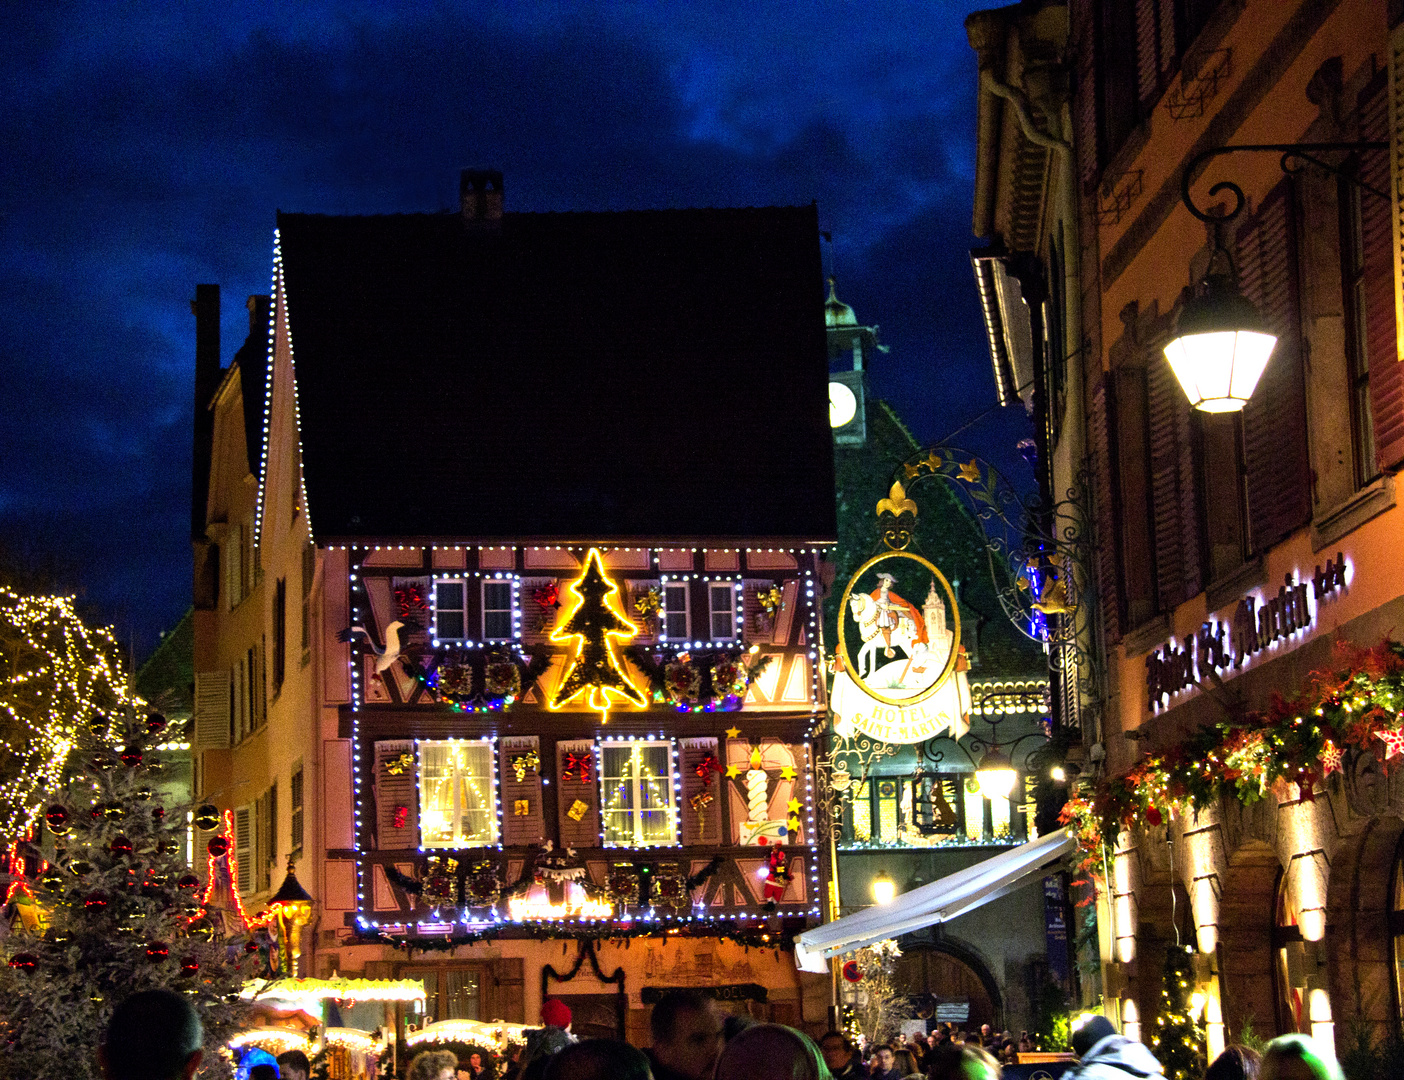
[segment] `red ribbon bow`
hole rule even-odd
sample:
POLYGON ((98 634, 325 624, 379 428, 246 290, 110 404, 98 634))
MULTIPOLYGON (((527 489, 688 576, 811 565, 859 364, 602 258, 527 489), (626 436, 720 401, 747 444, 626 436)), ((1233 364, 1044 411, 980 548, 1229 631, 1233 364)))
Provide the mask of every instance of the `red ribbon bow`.
POLYGON ((588 771, 590 763, 590 754, 577 754, 567 751, 565 755, 566 760, 562 773, 562 780, 571 779, 574 772, 577 776, 580 783, 589 783, 588 771))
POLYGON ((699 761, 695 768, 695 772, 705 786, 709 786, 713 775, 721 770, 716 755, 708 754, 699 761))

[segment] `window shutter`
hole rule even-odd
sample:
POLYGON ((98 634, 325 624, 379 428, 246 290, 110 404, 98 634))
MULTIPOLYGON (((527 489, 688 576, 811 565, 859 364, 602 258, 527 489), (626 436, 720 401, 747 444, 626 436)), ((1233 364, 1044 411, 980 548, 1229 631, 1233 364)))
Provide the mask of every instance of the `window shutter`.
POLYGON ((557 773, 557 808, 560 842, 562 847, 600 847, 597 762, 593 740, 558 741, 556 745, 557 773), (579 766, 582 761, 586 764, 583 777, 579 766))
POLYGON ((1120 642, 1121 626, 1119 597, 1120 587, 1116 567, 1116 522, 1113 499, 1113 479, 1110 437, 1108 383, 1104 378, 1092 393, 1089 423, 1090 450, 1092 457, 1092 471, 1094 532, 1099 541, 1094 545, 1097 586, 1104 632, 1109 643, 1120 642))
POLYGON ((716 844, 721 842, 721 824, 724 769, 709 774, 709 781, 705 786, 696 769, 706 757, 712 756, 719 765, 718 740, 714 738, 688 738, 681 741, 682 834, 683 844, 716 844), (703 793, 710 793, 711 798, 706 805, 693 806, 693 802, 703 793))
POLYGON ((1154 103, 1159 91, 1159 71, 1157 41, 1157 0, 1136 0, 1136 39, 1138 78, 1138 94, 1144 114, 1154 103))
POLYGON ((798 603, 798 591, 799 583, 797 579, 787 579, 780 587, 781 595, 780 606, 775 616, 774 629, 771 640, 773 644, 784 645, 789 644, 796 621, 796 611, 798 603))
POLYGON ((536 735, 501 738, 499 770, 502 812, 502 843, 506 846, 524 846, 542 843, 545 839, 544 820, 542 805, 542 772, 544 765, 539 759, 539 739, 536 735), (538 757, 537 767, 526 771, 522 780, 518 780, 513 764, 513 758, 533 753, 538 757))
POLYGON ((1157 606, 1159 611, 1172 611, 1184 598, 1184 563, 1180 529, 1181 504, 1176 395, 1185 400, 1167 361, 1153 352, 1147 358, 1147 385, 1149 425, 1151 482, 1151 507, 1155 556, 1157 606))
POLYGON ((567 591, 567 584, 552 577, 531 577, 520 580, 519 599, 522 621, 522 635, 524 640, 542 642, 547 641, 561 611, 567 607, 570 596, 567 591), (535 599, 536 591, 554 583, 558 585, 558 607, 544 606, 535 599))
POLYGON ((373 779, 373 790, 376 807, 377 845, 378 850, 415 848, 419 846, 416 783, 418 767, 413 740, 385 740, 375 742, 375 769, 373 779), (402 807, 405 811, 402 824, 396 825, 402 807), (405 764, 402 757, 409 754, 409 763, 405 764))
POLYGON ((237 887, 241 895, 246 896, 252 892, 252 871, 254 864, 252 814, 251 806, 246 806, 236 809, 234 817, 234 830, 235 866, 237 877, 237 887))
POLYGON ((1290 178, 1282 182, 1265 199, 1256 215, 1239 231, 1237 260, 1241 286, 1279 338, 1255 393, 1243 411, 1244 455, 1246 469, 1250 551, 1261 552, 1309 520, 1311 509, 1310 470, 1307 450, 1304 378, 1299 334, 1300 322, 1293 188, 1290 178))
POLYGON ((621 595, 621 605, 627 618, 637 627, 639 632, 632 640, 633 644, 651 644, 657 641, 655 630, 662 616, 657 613, 647 618, 640 614, 637 604, 649 591, 660 587, 660 579, 627 579, 621 595))
POLYGON ((1397 99, 1404 90, 1396 76, 1396 66, 1404 61, 1400 55, 1400 37, 1397 31, 1391 42, 1388 81, 1360 101, 1361 139, 1391 142, 1391 153, 1366 152, 1361 155, 1361 179, 1372 187, 1393 193, 1389 203, 1366 192, 1360 196, 1365 296, 1366 348, 1377 463, 1383 471, 1404 462, 1404 365, 1399 362, 1404 353, 1399 307, 1404 304, 1404 250, 1404 197, 1400 186, 1404 181, 1399 155, 1404 152, 1404 110, 1397 99))
POLYGON ((1078 173, 1084 191, 1090 191, 1096 184, 1099 172, 1096 55, 1094 0, 1070 0, 1069 21, 1076 38, 1073 48, 1075 53, 1074 122, 1078 173))
POLYGON ((195 676, 194 725, 194 750, 227 748, 229 744, 230 718, 230 694, 229 675, 225 672, 197 672, 195 676))

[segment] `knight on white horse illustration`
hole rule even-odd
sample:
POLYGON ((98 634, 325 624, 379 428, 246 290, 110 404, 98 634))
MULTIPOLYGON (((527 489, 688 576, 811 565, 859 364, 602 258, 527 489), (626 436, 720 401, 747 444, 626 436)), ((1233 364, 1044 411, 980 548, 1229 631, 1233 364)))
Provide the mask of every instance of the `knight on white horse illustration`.
POLYGON ((884 657, 890 659, 895 656, 894 644, 912 658, 918 647, 927 645, 926 623, 916 607, 891 589, 896 580, 892 574, 884 572, 877 575, 878 587, 869 594, 855 594, 850 597, 851 615, 858 624, 863 644, 859 654, 858 664, 860 677, 866 677, 875 665, 878 639, 882 640, 884 657))

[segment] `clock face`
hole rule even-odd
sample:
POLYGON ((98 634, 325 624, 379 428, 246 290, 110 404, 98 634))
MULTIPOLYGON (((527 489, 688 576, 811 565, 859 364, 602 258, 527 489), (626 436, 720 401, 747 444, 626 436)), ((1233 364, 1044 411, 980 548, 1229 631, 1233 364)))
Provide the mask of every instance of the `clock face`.
POLYGON ((853 391, 845 384, 838 382, 829 382, 830 428, 840 428, 851 422, 856 413, 857 401, 853 391))

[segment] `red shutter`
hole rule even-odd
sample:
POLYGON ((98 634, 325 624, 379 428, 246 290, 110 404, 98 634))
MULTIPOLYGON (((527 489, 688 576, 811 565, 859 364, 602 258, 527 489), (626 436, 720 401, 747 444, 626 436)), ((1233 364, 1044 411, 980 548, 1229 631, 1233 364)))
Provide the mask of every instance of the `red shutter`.
POLYGON ((1138 86, 1138 96, 1145 112, 1153 105, 1159 90, 1159 71, 1157 41, 1157 0, 1136 0, 1136 35, 1138 86))
POLYGON ((1090 449, 1092 457, 1092 468, 1095 565, 1104 631, 1108 642, 1113 644, 1121 640, 1120 606, 1118 600, 1120 584, 1116 570, 1117 529, 1114 509, 1109 417, 1108 384, 1104 379, 1093 392, 1090 422, 1090 449))
POLYGON ((1307 448, 1305 393, 1301 351, 1295 213, 1292 181, 1288 178, 1266 197, 1256 215, 1238 231, 1237 261, 1242 289, 1278 335, 1278 342, 1256 390, 1243 413, 1250 549, 1254 554, 1264 550, 1310 520, 1311 505, 1310 472, 1307 448))
POLYGON ((1069 14, 1070 24, 1076 37, 1073 46, 1075 57, 1074 116, 1075 137, 1078 159, 1078 173, 1084 191, 1090 191, 1096 184, 1099 173, 1097 114, 1096 50, 1094 0, 1071 0, 1069 14))
MULTIPOLYGON (((1369 384, 1377 461, 1381 469, 1389 469, 1404 462, 1404 363, 1400 362, 1396 321, 1391 213, 1391 203, 1366 191, 1361 194, 1362 236, 1365 272, 1366 344, 1369 369, 1369 384)), ((1361 139, 1373 141, 1389 141, 1389 111, 1386 79, 1378 78, 1368 96, 1363 95, 1360 104, 1361 139)), ((1361 180, 1378 191, 1390 191, 1390 166, 1388 153, 1368 152, 1361 155, 1361 180)))

